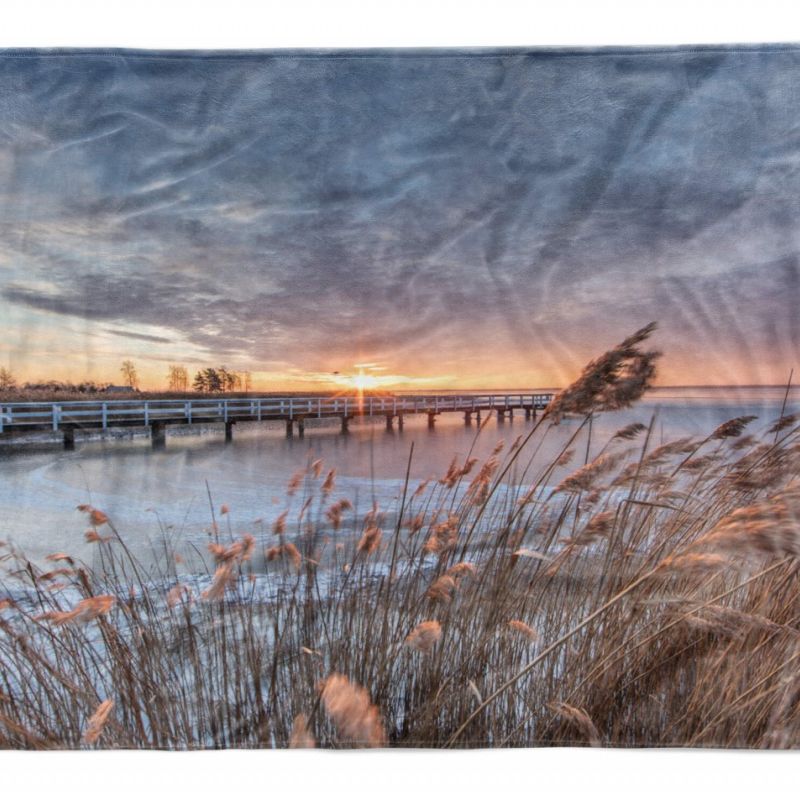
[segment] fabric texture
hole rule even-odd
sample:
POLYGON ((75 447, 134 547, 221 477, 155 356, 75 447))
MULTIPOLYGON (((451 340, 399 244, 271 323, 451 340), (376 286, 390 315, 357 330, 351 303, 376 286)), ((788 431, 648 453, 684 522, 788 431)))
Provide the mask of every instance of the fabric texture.
POLYGON ((800 744, 798 651, 800 524, 800 398, 793 380, 800 350, 800 48, 775 45, 654 48, 193 52, 102 50, 1 50, 0 74, 0 748, 162 748, 652 746, 794 748, 800 744))

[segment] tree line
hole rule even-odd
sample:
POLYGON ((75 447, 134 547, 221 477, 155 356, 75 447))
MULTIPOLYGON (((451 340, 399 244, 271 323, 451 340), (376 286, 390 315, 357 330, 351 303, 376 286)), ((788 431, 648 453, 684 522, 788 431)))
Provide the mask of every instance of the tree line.
MULTIPOLYGON (((197 371, 191 383, 191 389, 196 392, 205 393, 217 393, 238 391, 249 392, 252 387, 252 379, 250 371, 233 371, 223 365, 219 367, 209 367, 197 371)), ((170 364, 167 373, 168 390, 175 392, 189 392, 189 370, 182 364, 170 364)), ((135 365, 132 361, 124 361, 121 370, 128 386, 134 389, 138 389, 138 376, 135 365)))
MULTIPOLYGON (((188 369, 182 364, 170 364, 166 375, 169 392, 186 392, 193 391, 202 393, 249 392, 252 388, 252 377, 250 371, 237 371, 229 369, 225 366, 205 368, 197 371, 191 383, 188 369)), ((120 388, 108 383, 103 384, 92 381, 87 381, 76 384, 69 382, 53 381, 30 382, 20 385, 11 370, 5 367, 0 367, 0 391, 8 392, 17 390, 43 392, 55 392, 64 391, 72 393, 89 394, 100 393, 120 388)), ((133 360, 124 360, 120 369, 123 380, 123 386, 129 389, 139 391, 139 377, 137 368, 133 360)))
POLYGON ((222 366, 218 368, 206 368, 197 372, 192 383, 193 389, 198 392, 227 392, 238 391, 249 392, 253 386, 250 371, 240 372, 232 371, 222 366))

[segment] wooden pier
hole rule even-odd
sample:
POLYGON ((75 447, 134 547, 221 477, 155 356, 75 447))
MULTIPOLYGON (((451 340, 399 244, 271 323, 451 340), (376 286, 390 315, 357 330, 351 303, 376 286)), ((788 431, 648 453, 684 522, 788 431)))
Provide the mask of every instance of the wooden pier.
POLYGON ((165 447, 167 426, 182 425, 224 424, 226 442, 232 440, 234 425, 238 422, 285 421, 287 437, 304 435, 306 420, 338 417, 342 433, 347 433, 350 420, 359 417, 385 417, 387 430, 396 425, 402 430, 406 415, 426 414, 429 428, 433 428, 437 416, 444 413, 461 413, 467 425, 494 411, 500 421, 512 416, 516 410, 531 419, 551 401, 552 393, 503 395, 479 394, 380 397, 376 396, 283 397, 170 399, 156 400, 73 401, 53 403, 0 403, 0 442, 22 434, 49 431, 63 434, 64 449, 74 449, 76 431, 91 431, 133 427, 150 429, 153 449, 165 447))

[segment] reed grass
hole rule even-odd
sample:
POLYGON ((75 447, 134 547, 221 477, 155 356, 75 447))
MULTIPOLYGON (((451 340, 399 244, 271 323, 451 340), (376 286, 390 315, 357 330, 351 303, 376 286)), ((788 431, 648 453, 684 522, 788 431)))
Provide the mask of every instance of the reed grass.
POLYGON ((497 447, 484 463, 454 461, 440 480, 414 486, 407 477, 398 508, 356 513, 353 502, 336 494, 336 473, 317 461, 289 480, 287 492, 303 499, 300 513, 282 514, 260 539, 221 524, 229 509, 215 515, 204 574, 184 567, 168 540, 156 567, 145 567, 130 551, 121 532, 101 509, 84 506, 96 559, 90 564, 58 552, 39 566, 6 544, 1 552, 5 574, 0 592, 0 747, 13 748, 437 747, 566 745, 791 748, 800 746, 800 437, 795 416, 765 421, 763 437, 750 434, 756 420, 739 416, 701 438, 654 445, 653 426, 631 425, 619 431, 589 459, 595 415, 635 404, 654 379, 658 353, 642 349, 653 328, 649 325, 592 363, 512 447, 497 447), (574 451, 587 455, 569 476, 553 480, 574 451), (542 444, 554 437, 560 445, 555 459, 542 461, 542 444), (567 414, 583 421, 564 435, 557 422, 567 414))

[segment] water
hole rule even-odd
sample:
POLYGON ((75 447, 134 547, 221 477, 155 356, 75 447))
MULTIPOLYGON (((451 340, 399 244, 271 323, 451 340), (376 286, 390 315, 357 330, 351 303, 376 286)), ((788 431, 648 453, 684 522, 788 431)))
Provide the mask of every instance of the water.
MULTIPOLYGON (((166 452, 153 452, 147 438, 83 442, 74 453, 56 447, 5 446, 0 449, 0 539, 14 542, 36 561, 57 550, 90 559, 94 548, 84 542, 85 516, 75 507, 86 502, 107 512, 136 554, 145 556, 164 533, 189 546, 203 547, 208 540, 211 517, 209 494, 223 532, 268 534, 272 521, 287 508, 299 510, 303 492, 288 500, 285 489, 290 476, 317 458, 337 470, 335 498, 348 497, 364 512, 376 501, 383 510, 391 511, 400 494, 413 442, 412 488, 422 479, 443 475, 454 456, 463 461, 469 452, 483 460, 501 438, 508 444, 534 425, 519 412, 512 421, 490 420, 476 440, 477 425, 466 427, 460 414, 443 414, 437 419, 435 431, 428 431, 426 417, 407 417, 404 431, 386 431, 382 418, 373 424, 353 424, 349 436, 341 436, 335 420, 321 427, 307 427, 305 439, 286 440, 283 425, 238 425, 232 444, 225 445, 221 431, 169 436, 166 452), (228 505, 230 513, 220 518, 220 505, 228 505)), ((689 435, 706 435, 729 418, 750 413, 758 417, 749 432, 762 433, 780 415, 785 389, 777 387, 656 389, 633 410, 600 416, 593 422, 592 443, 595 451, 619 428, 636 421, 649 425, 655 414, 654 444, 689 435)), ((580 423, 567 419, 545 439, 540 458, 552 458, 580 423)), ((791 391, 786 412, 800 411, 800 391, 791 391)), ((579 438, 576 459, 584 458, 586 438, 579 438)))

